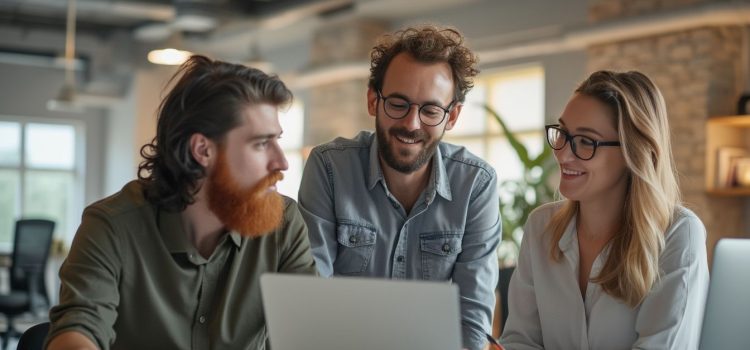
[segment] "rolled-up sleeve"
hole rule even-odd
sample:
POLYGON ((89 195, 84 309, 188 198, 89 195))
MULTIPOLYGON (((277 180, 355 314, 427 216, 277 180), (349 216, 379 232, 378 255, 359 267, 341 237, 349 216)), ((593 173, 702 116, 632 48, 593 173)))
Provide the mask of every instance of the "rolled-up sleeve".
POLYGON ((117 317, 117 309, 120 299, 118 284, 123 258, 119 253, 118 247, 122 246, 114 232, 113 228, 102 212, 95 209, 87 209, 83 215, 82 222, 75 236, 68 256, 62 265, 59 273, 61 282, 60 293, 60 302, 50 310, 51 326, 47 341, 64 331, 77 331, 87 336, 102 349, 108 349, 116 337, 113 326, 117 317))
POLYGON ((459 255, 455 264, 452 279, 459 286, 461 297, 460 304, 462 316, 462 331, 464 346, 470 349, 481 349, 486 343, 485 334, 490 332, 492 316, 495 303, 495 291, 499 274, 496 250, 501 236, 501 226, 497 188, 497 180, 494 171, 486 171, 486 180, 477 185, 477 189, 472 195, 471 201, 467 211, 468 215, 462 245, 462 251, 459 255))

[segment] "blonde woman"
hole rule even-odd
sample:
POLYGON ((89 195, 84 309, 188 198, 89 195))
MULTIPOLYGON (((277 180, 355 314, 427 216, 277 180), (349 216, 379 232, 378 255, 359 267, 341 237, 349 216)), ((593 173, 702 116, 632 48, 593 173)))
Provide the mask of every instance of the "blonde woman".
POLYGON ((708 283, 705 227, 696 215, 680 205, 680 197, 671 149, 666 109, 661 93, 648 77, 638 72, 619 73, 600 71, 593 74, 579 86, 559 119, 559 124, 546 126, 547 139, 554 152, 561 174, 559 190, 565 200, 544 205, 531 214, 526 225, 518 265, 509 288, 509 316, 501 342, 506 349, 697 349, 708 283))

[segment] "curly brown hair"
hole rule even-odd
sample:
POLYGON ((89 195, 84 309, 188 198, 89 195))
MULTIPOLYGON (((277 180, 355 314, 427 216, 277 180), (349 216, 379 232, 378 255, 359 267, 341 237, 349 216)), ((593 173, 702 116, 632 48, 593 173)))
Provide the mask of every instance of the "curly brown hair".
POLYGON ((463 102, 468 91, 473 88, 473 77, 480 73, 476 66, 478 60, 477 56, 468 48, 464 44, 464 38, 457 29, 449 27, 440 27, 433 25, 424 25, 415 27, 409 27, 381 37, 371 53, 371 72, 368 84, 370 88, 381 91, 386 70, 394 57, 403 52, 407 53, 418 61, 426 63, 445 62, 451 67, 454 84, 454 97, 456 101, 463 102))

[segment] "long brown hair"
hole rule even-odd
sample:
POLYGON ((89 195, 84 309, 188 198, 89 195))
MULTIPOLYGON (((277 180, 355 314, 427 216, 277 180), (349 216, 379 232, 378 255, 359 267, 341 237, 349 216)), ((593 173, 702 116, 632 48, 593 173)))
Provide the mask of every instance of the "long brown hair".
MULTIPOLYGON (((600 273, 591 281, 600 284, 605 292, 622 301, 635 308, 644 298, 659 277, 659 256, 664 246, 664 233, 673 220, 675 211, 680 202, 680 196, 670 142, 670 134, 665 103, 661 92, 649 78, 640 72, 617 73, 608 71, 599 71, 594 73, 577 88, 575 92, 595 98, 609 107, 615 120, 623 154, 629 174, 628 187, 623 210, 623 224, 619 232, 612 238, 609 256, 600 273)), ((568 224, 578 212, 578 202, 568 200, 554 215, 548 226, 552 242, 550 254, 553 260, 558 261, 563 257, 558 244, 568 224)))
POLYGON ((260 70, 240 65, 210 59, 204 56, 194 55, 184 63, 170 81, 177 80, 174 86, 159 107, 156 135, 152 141, 142 146, 140 153, 145 160, 139 165, 138 178, 144 184, 146 199, 170 211, 180 211, 193 202, 199 180, 205 176, 205 169, 193 159, 189 147, 190 136, 198 132, 219 143, 228 131, 240 124, 242 108, 249 104, 260 103, 270 103, 277 106, 290 102, 293 94, 276 76, 268 75, 260 70))

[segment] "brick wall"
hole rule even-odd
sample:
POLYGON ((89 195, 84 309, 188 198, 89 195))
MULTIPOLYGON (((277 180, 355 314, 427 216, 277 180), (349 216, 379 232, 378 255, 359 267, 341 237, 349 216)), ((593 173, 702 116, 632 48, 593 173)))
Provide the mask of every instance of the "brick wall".
MULTIPOLYGON (((672 143, 684 201, 703 221, 709 234, 708 247, 711 253, 716 240, 722 237, 739 235, 746 229, 743 220, 745 199, 741 197, 714 197, 706 194, 706 118, 717 115, 735 115, 736 102, 743 86, 741 65, 747 63, 741 61, 742 33, 744 28, 736 26, 721 26, 706 28, 695 28, 690 30, 594 46, 588 49, 589 59, 587 67, 590 71, 602 69, 625 70, 636 69, 650 76, 660 88, 666 100, 672 132, 672 143)), ((593 20, 606 22, 614 17, 625 17, 652 10, 671 8, 694 3, 700 0, 649 1, 633 0, 620 1, 603 0, 594 2, 589 11, 593 20)))
MULTIPOLYGON (((315 145, 329 141, 337 136, 352 137, 360 130, 365 129, 374 130, 374 119, 368 115, 366 101, 367 79, 356 79, 343 82, 338 82, 311 88, 309 94, 309 105, 306 106, 308 119, 306 124, 304 140, 306 145, 315 145)), ((378 36, 387 31, 386 26, 380 22, 368 21, 347 21, 330 23, 317 31, 314 35, 311 56, 310 69, 339 63, 363 62, 369 61, 369 54, 378 36)))
POLYGON ((598 22, 613 19, 617 19, 657 12, 682 8, 691 5, 699 3, 718 2, 724 2, 728 0, 590 0, 589 13, 589 20, 593 22, 598 22))

